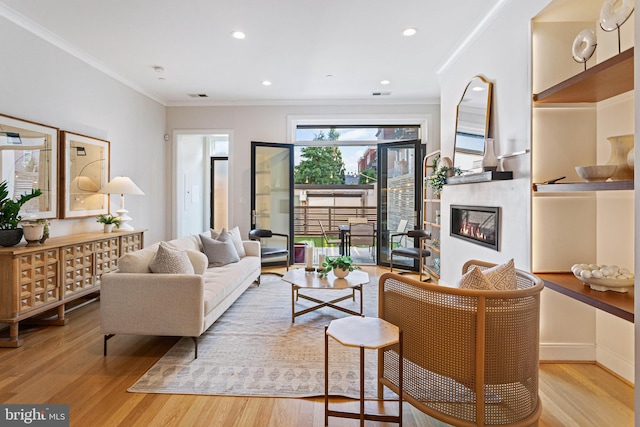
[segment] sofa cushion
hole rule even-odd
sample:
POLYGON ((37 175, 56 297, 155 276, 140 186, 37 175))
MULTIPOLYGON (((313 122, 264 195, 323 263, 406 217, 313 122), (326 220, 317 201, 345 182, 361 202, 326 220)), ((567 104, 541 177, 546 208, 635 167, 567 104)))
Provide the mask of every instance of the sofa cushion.
POLYGON ((155 256, 157 245, 151 247, 136 251, 127 253, 121 256, 118 260, 118 268, 121 273, 150 273, 149 265, 155 256))
POLYGON ((208 258, 203 252, 191 250, 185 250, 186 253, 194 269, 194 273, 198 275, 202 275, 206 270, 208 266, 208 258))
POLYGON ((232 240, 237 252, 239 257, 242 258, 246 256, 245 250, 242 242, 242 238, 238 226, 235 226, 229 230, 230 235, 231 233, 232 240))
POLYGON ((165 242, 161 242, 154 258, 149 265, 149 269, 154 273, 175 274, 194 274, 194 269, 186 252, 183 250, 176 249, 171 247, 165 242))
POLYGON ((220 240, 211 238, 205 235, 201 235, 200 237, 202 241, 204 252, 208 259, 209 267, 220 267, 232 263, 238 262, 240 258, 230 237, 227 233, 223 231, 220 236, 220 240))

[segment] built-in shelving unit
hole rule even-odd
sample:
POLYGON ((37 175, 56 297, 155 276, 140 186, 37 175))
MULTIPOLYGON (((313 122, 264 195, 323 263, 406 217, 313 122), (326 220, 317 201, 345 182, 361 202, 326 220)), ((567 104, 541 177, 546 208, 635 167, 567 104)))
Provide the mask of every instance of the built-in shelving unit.
POLYGON ((424 243, 426 248, 431 252, 431 256, 426 260, 423 270, 426 273, 435 281, 440 280, 440 266, 441 254, 439 242, 440 240, 440 230, 441 228, 437 214, 440 210, 440 199, 435 197, 432 190, 427 184, 427 179, 433 172, 433 160, 441 155, 439 150, 426 154, 423 165, 424 180, 423 191, 423 229, 427 230, 431 232, 431 238, 424 243))
MULTIPOLYGON (((549 104, 566 104, 568 108, 577 103, 596 103, 633 90, 634 86, 634 49, 630 48, 592 67, 533 96, 534 105, 549 104)), ((547 287, 575 299, 629 321, 634 322, 634 293, 603 292, 591 290, 570 273, 535 273, 544 280, 547 287)), ((533 184, 533 194, 546 193, 634 190, 634 180, 628 181, 596 182, 558 182, 551 184, 533 184)))
POLYGON ((580 103, 599 102, 634 89, 633 81, 634 65, 634 49, 631 48, 584 71, 533 96, 534 103, 580 103))

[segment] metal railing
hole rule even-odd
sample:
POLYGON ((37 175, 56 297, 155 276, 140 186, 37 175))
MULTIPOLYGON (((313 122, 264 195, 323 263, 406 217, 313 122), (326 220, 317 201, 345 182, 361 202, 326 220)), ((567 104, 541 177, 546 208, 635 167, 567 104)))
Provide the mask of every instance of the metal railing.
POLYGON ((294 230, 295 236, 321 236, 322 232, 319 221, 321 221, 326 232, 334 235, 339 232, 338 226, 349 224, 349 218, 366 218, 368 222, 377 223, 377 210, 376 206, 333 207, 321 206, 294 206, 294 230))

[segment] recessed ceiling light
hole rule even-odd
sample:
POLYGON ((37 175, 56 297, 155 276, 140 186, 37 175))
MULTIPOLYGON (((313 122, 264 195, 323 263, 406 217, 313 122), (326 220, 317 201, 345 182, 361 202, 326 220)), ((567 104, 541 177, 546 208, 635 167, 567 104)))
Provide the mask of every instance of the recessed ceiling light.
POLYGON ((269 86, 273 83, 269 82, 271 81, 266 80, 262 81, 262 85, 267 86, 269 86))
POLYGON ((390 83, 390 81, 388 80, 384 80, 380 81, 380 84, 385 85, 391 84, 390 83))
POLYGON ((403 36, 407 36, 407 37, 415 35, 417 33, 417 29, 415 28, 406 28, 402 33, 403 36))
POLYGON ((333 78, 333 75, 332 74, 328 74, 327 73, 326 78, 333 78))
POLYGON ((153 68, 155 72, 159 73, 163 73, 164 72, 164 68, 160 66, 154 66, 153 68))
POLYGON ((244 32, 240 31, 233 31, 231 34, 232 37, 236 39, 244 39, 246 38, 246 34, 244 32))

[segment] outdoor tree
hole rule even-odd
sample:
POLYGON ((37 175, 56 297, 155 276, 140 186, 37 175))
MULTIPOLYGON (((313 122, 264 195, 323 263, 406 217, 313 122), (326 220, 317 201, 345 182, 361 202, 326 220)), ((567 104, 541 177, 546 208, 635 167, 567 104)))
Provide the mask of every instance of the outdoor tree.
POLYGON ((301 155, 302 159, 299 165, 294 168, 294 180, 295 184, 345 184, 344 169, 345 169, 340 149, 337 147, 329 147, 309 146, 301 149, 301 155))
POLYGON ((377 181, 377 171, 374 167, 370 167, 361 171, 359 175, 359 184, 371 184, 377 181))
MULTIPOLYGON (((309 146, 301 149, 301 155, 302 159, 299 165, 294 168, 294 184, 345 184, 344 172, 345 168, 342 158, 341 150, 337 147, 321 146, 309 146)), ((340 135, 335 128, 331 128, 326 136, 322 130, 314 136, 313 140, 318 141, 337 141, 340 135)))

